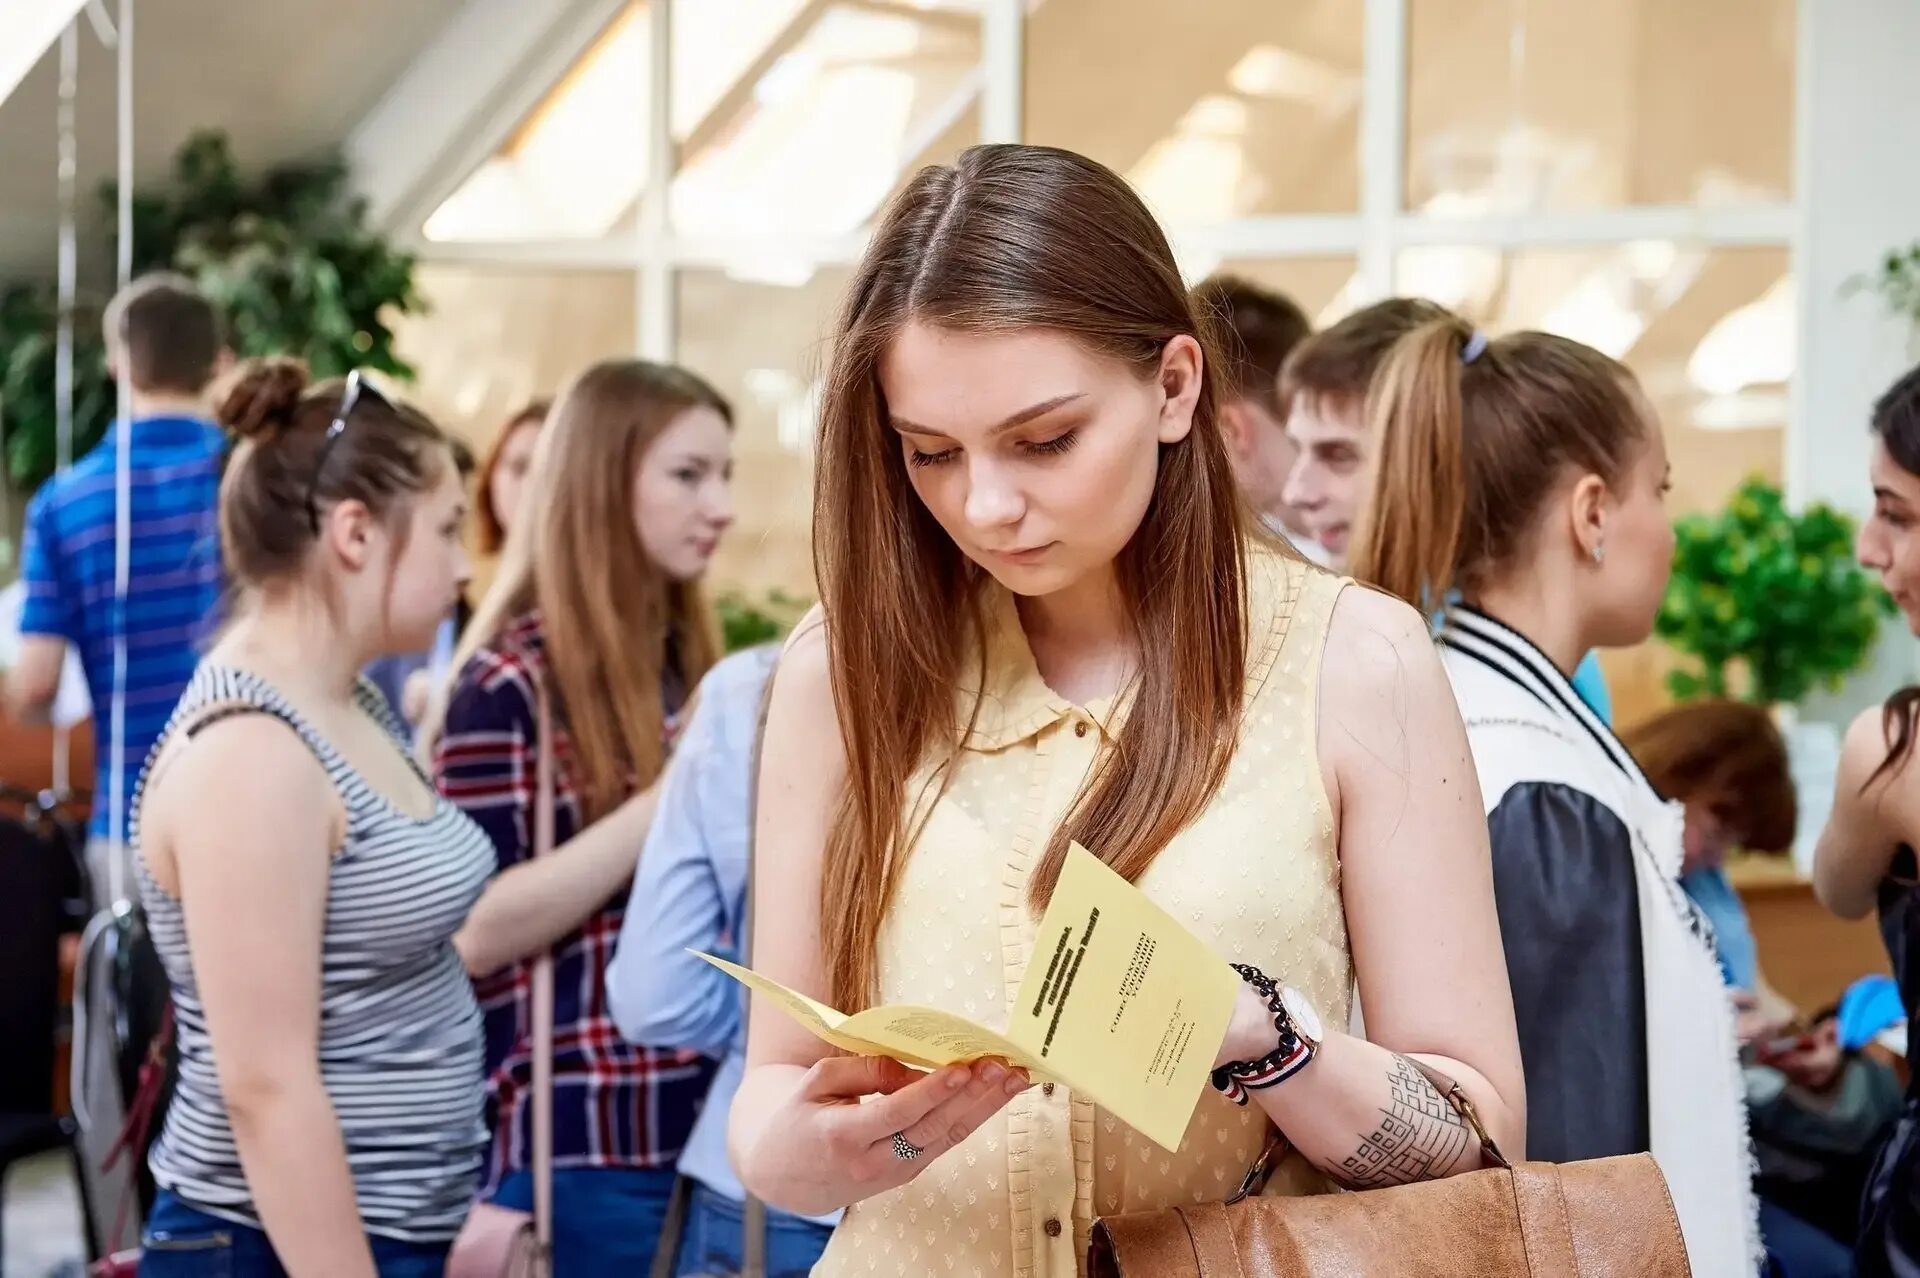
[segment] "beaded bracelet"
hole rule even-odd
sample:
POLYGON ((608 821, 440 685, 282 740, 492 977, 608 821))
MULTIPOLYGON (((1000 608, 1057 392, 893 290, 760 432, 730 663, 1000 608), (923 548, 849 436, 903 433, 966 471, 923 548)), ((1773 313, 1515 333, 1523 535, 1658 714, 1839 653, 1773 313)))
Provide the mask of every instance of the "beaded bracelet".
POLYGON ((1212 1071, 1211 1084, 1237 1105, 1247 1105, 1250 1091, 1272 1087, 1292 1076, 1313 1060, 1318 1046, 1297 1031, 1275 982, 1256 967, 1235 962, 1232 967, 1264 1000, 1273 1016, 1279 1042, 1272 1051, 1254 1060, 1229 1062, 1212 1071))

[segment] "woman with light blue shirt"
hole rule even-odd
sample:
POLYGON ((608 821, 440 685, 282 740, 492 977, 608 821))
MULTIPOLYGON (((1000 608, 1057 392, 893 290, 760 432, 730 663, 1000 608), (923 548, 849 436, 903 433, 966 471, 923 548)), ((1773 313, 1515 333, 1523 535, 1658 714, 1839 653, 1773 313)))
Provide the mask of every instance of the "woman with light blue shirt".
MULTIPOLYGON (((612 1016, 630 1042, 697 1050, 723 1061, 678 1168, 694 1182, 692 1202, 675 1269, 676 1275, 740 1272, 745 1245, 745 1193, 727 1158, 726 1130, 732 1099, 742 1077, 746 1039, 744 991, 734 980, 687 952, 690 948, 737 958, 742 951, 752 826, 751 791, 759 706, 779 651, 772 645, 733 655, 716 665, 703 681, 675 758, 667 772, 606 981, 612 1016)), ((765 1270, 770 1278, 807 1274, 825 1246, 838 1215, 809 1220, 770 1209, 765 1212, 765 1270)))

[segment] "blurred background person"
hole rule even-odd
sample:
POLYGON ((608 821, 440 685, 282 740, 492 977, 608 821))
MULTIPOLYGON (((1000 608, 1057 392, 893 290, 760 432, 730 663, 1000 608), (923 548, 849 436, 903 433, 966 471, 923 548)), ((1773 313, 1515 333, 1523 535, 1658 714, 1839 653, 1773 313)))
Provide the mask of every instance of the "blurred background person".
POLYGON ((491 560, 499 557, 519 513, 541 431, 552 410, 552 402, 537 398, 507 419, 495 436, 480 467, 475 504, 477 550, 482 557, 491 560))
POLYGON ((1705 927, 1677 884, 1683 846, 1680 818, 1648 784, 1614 734, 1571 686, 1572 673, 1596 646, 1635 646, 1650 637, 1670 573, 1675 538, 1665 507, 1670 477, 1662 427, 1632 373, 1597 349, 1531 330, 1491 339, 1455 316, 1429 320, 1395 343, 1367 398, 1368 425, 1378 454, 1349 564, 1356 578, 1423 607, 1448 600, 1438 639, 1467 730, 1487 815, 1497 905, 1526 1073, 1527 1157, 1558 1162, 1651 1151, 1666 1174, 1695 1273, 1749 1272, 1762 1256, 1751 1190, 1745 1096, 1739 1085, 1734 1016, 1705 927))
POLYGON ((1766 707, 1745 702, 1708 700, 1685 703, 1622 733, 1622 740, 1657 792, 1684 806, 1682 886, 1710 921, 1722 972, 1739 1013, 1736 1029, 1746 1055, 1745 1082, 1757 1165, 1762 1237, 1780 1275, 1837 1276, 1851 1272, 1851 1243, 1868 1166, 1898 1109, 1901 1086, 1884 1064, 1840 1049, 1837 1016, 1831 1008, 1809 1017, 1769 986, 1762 973, 1747 909, 1727 876, 1725 861, 1734 850, 1785 856, 1794 842, 1796 799, 1784 740, 1766 707))
POLYGON ((655 813, 661 771, 677 737, 688 696, 716 659, 713 625, 699 583, 732 519, 732 409, 704 380, 682 368, 625 359, 595 363, 571 383, 553 410, 518 514, 529 522, 509 537, 500 571, 461 642, 455 683, 427 724, 425 742, 439 789, 476 819, 493 840, 498 870, 456 940, 485 1009, 494 1144, 480 1192, 490 1201, 525 1211, 532 1207, 530 957, 548 948, 554 955, 555 1272, 585 1275, 639 1271, 652 1261, 682 1154, 711 1079, 714 1064, 695 1051, 627 1045, 610 1015, 605 975, 623 924, 628 886, 655 813), (541 748, 552 748, 555 764, 554 852, 532 860, 534 777, 541 748), (553 740, 540 740, 535 690, 551 698, 553 740))
POLYGON ((480 1121, 482 1045, 479 1007, 452 940, 489 877, 493 853, 481 829, 435 792, 395 719, 359 673, 376 655, 420 647, 445 615, 466 575, 465 496, 444 435, 419 412, 390 402, 359 377, 310 387, 303 365, 281 359, 254 365, 224 399, 220 416, 241 441, 221 486, 222 547, 240 591, 235 621, 196 670, 136 803, 132 828, 150 928, 173 991, 179 1081, 150 1161, 161 1192, 147 1225, 141 1273, 152 1278, 284 1278, 285 1273, 390 1278, 436 1277, 469 1208, 486 1136, 480 1121))
POLYGON ((622 932, 607 979, 612 1013, 629 1043, 693 1049, 722 1062, 678 1169, 693 1182, 691 1203, 673 1272, 681 1277, 742 1273, 748 1240, 756 1228, 765 1242, 765 1273, 772 1278, 802 1278, 820 1257, 840 1213, 801 1218, 764 1205, 755 1219, 726 1150, 727 1123, 745 1065, 747 991, 739 982, 689 952, 693 949, 748 964, 748 889, 752 856, 752 787, 764 694, 779 651, 769 645, 734 654, 717 664, 702 682, 689 723, 663 782, 661 799, 632 888, 622 932))
MULTIPOLYGON (((1900 992, 1910 1051, 1915 1022, 1920 1019, 1920 870, 1913 850, 1920 845, 1920 779, 1913 770, 1916 725, 1920 718, 1920 686, 1896 692, 1883 706, 1860 713, 1847 732, 1837 776, 1834 806, 1817 847, 1813 878, 1821 902, 1846 919, 1876 912, 1900 992)), ((1920 436, 1920 366, 1892 385, 1874 405, 1871 421, 1874 445, 1869 474, 1873 511, 1860 530, 1857 549, 1860 563, 1877 573, 1915 635, 1920 635, 1920 436)), ((1920 1272, 1920 1093, 1910 1076, 1904 1106, 1870 1173, 1863 1203, 1856 1252, 1858 1271, 1869 1278, 1904 1278, 1920 1272)))
POLYGON ((1220 357, 1218 369, 1222 385, 1221 426, 1236 477, 1250 505, 1271 530, 1284 537, 1316 563, 1327 565, 1329 558, 1300 513, 1284 500, 1284 491, 1300 451, 1287 434, 1279 387, 1279 372, 1289 353, 1312 332, 1310 320, 1292 299, 1234 275, 1211 275, 1194 289, 1194 307, 1209 328, 1220 357))

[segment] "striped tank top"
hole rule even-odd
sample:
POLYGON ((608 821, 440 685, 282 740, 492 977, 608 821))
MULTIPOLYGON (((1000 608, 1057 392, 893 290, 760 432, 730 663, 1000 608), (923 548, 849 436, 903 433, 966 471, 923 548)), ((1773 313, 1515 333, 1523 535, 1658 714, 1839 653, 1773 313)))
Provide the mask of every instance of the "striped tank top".
MULTIPOLYGON (((401 811, 365 781, 270 684, 248 671, 206 663, 196 671, 152 757, 157 759, 170 736, 233 713, 267 713, 285 722, 323 765, 345 808, 348 832, 330 870, 321 967, 319 1054, 322 1080, 338 1117, 364 1228, 371 1234, 417 1243, 445 1242, 457 1233, 469 1208, 487 1139, 482 1120, 482 1022, 470 981, 450 941, 496 868, 492 843, 460 809, 436 796, 432 815, 422 821, 401 811)), ((215 1051, 198 993, 181 903, 157 885, 139 854, 139 800, 148 778, 144 770, 131 809, 130 834, 153 941, 169 978, 175 1011, 178 1073, 175 1092, 150 1160, 156 1182, 207 1213, 260 1227, 216 1073, 215 1051)), ((363 679, 356 698, 411 761, 402 732, 377 690, 363 679)))

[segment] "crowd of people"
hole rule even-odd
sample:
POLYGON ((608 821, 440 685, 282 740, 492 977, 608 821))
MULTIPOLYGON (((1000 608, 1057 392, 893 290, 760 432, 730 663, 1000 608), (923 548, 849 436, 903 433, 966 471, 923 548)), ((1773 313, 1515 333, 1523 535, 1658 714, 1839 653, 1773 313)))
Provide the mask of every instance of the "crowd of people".
MULTIPOLYGON (((551 956, 551 1158, 555 1273, 727 1273, 1076 1274, 1098 1217, 1227 1199, 1279 1129, 1291 1147, 1266 1193, 1367 1190, 1477 1170, 1487 1157, 1434 1076, 1455 1082, 1500 1148, 1551 1162, 1651 1152, 1664 1174, 1696 1274, 1920 1273, 1920 1112, 1881 1062, 1772 992, 1722 862, 1729 848, 1784 849, 1796 821, 1783 745, 1764 711, 1710 702, 1617 734, 1594 652, 1648 639, 1673 555, 1663 426, 1631 371, 1587 345, 1541 332, 1488 334, 1428 300, 1390 298, 1317 333, 1294 303, 1240 279, 1184 284, 1163 231, 1120 177, 1068 151, 987 145, 918 175, 891 204, 847 290, 823 376, 811 531, 820 604, 783 644, 722 656, 700 584, 732 521, 732 408, 695 370, 610 358, 504 424, 479 467, 446 429, 360 375, 316 383, 290 358, 227 368, 213 307, 181 278, 138 280, 107 315, 113 370, 130 388, 131 575, 115 586, 115 437, 43 489, 28 515, 22 650, 6 686, 16 716, 46 713, 71 645, 99 707, 123 700, 123 740, 102 715, 99 794, 126 793, 124 829, 100 807, 93 859, 130 871, 173 994, 176 1084, 149 1162, 160 1191, 146 1222, 142 1274, 338 1275, 440 1275, 475 1202, 528 1210, 535 1200, 536 956, 551 956), (1076 1093, 990 1058, 928 1071, 837 1053, 688 952, 727 954, 840 1010, 911 1002, 1004 1021, 1071 840, 1086 846, 1247 973, 1209 1092, 1171 1155, 1076 1093), (1826 1096, 1846 1077, 1887 1102, 1846 1151, 1853 1173, 1774 1174, 1783 1093, 1826 1096), (469 514, 497 570, 470 607, 469 514)), ((1821 900, 1848 917, 1879 909, 1908 1016, 1917 1005, 1920 790, 1909 776, 1918 692, 1853 725, 1815 872, 1821 900)), ((1861 557, 1920 626, 1920 369, 1882 399, 1861 557)))

